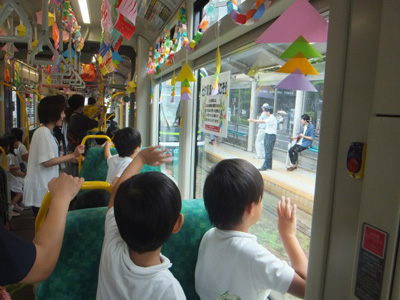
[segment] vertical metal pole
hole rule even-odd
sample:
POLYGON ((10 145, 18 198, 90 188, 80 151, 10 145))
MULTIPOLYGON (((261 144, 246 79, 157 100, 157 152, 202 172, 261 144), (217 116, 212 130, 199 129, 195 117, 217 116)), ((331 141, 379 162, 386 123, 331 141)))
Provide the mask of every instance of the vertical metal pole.
MULTIPOLYGON (((251 92, 250 113, 250 118, 257 118, 257 114, 256 99, 256 89, 257 83, 255 79, 253 79, 251 83, 251 92)), ((249 123, 249 128, 247 146, 247 151, 252 152, 253 148, 254 135, 256 130, 257 124, 253 123, 249 123)))

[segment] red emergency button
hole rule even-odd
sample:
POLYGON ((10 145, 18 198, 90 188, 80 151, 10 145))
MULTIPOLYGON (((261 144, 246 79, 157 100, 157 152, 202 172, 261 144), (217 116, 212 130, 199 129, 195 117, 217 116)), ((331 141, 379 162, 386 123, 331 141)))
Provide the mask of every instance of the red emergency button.
POLYGON ((353 173, 357 173, 360 169, 361 166, 359 160, 355 158, 349 158, 347 162, 347 167, 349 171, 353 173))

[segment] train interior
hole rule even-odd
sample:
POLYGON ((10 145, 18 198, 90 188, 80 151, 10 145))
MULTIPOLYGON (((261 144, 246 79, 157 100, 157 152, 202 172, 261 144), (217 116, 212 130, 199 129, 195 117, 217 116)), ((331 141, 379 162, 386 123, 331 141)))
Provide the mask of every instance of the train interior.
MULTIPOLYGON (((158 144, 172 152, 172 160, 160 169, 177 183, 183 199, 202 199, 204 181, 213 165, 226 158, 243 158, 258 168, 264 163, 257 148, 257 124, 249 122, 249 118, 258 119, 265 103, 272 107, 278 122, 272 169, 260 172, 264 181, 263 212, 259 221, 251 230, 261 244, 278 257, 290 262, 278 235, 276 206, 281 195, 289 196, 298 208, 297 222, 298 238, 309 260, 305 299, 400 299, 400 276, 398 239, 400 219, 399 157, 400 135, 400 90, 397 80, 400 61, 400 20, 395 13, 400 11, 400 3, 388 0, 376 1, 348 0, 339 1, 313 0, 220 1, 216 0, 115 0, 1 0, 0 21, 0 135, 6 134, 13 126, 24 129, 29 149, 30 132, 38 127, 37 105, 44 96, 58 94, 68 97, 76 93, 96 98, 98 105, 106 105, 108 117, 103 130, 115 121, 120 128, 132 126, 140 130, 144 147, 158 144), (299 132, 303 113, 309 115, 316 131, 312 147, 300 153, 297 170, 288 173, 290 138, 299 132), (288 53, 295 41, 313 52, 306 57, 288 53), (213 120, 212 110, 207 101, 218 98, 219 121, 213 120), (297 40, 303 24, 312 41, 297 40), (358 145, 364 146, 364 152, 354 148, 358 145)), ((21 217, 10 219, 10 229, 28 239, 33 239, 34 219, 30 211, 24 211, 21 217)), ((31 286, 16 286, 11 299, 35 299, 31 286)), ((272 292, 269 299, 298 299, 292 296, 272 292)))

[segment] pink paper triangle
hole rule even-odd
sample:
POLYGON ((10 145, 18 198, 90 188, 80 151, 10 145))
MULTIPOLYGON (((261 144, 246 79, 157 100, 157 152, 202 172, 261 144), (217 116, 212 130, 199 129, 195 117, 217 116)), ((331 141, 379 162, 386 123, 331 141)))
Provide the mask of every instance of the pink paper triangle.
POLYGON ((181 96, 180 100, 191 100, 190 94, 189 94, 185 92, 181 94, 181 96))
POLYGON ((317 42, 326 43, 327 41, 328 24, 325 19, 321 16, 307 0, 295 0, 293 4, 259 37, 256 41, 256 43, 292 43, 301 35, 309 42, 317 42))
POLYGON ((289 75, 276 85, 276 88, 288 90, 299 90, 317 92, 316 88, 315 88, 305 76, 299 69, 296 69, 293 73, 289 75))

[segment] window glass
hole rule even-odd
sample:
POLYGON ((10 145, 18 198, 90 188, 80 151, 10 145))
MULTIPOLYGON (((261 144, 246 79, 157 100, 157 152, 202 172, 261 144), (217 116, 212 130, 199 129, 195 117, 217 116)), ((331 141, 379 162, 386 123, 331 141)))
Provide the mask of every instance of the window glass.
MULTIPOLYGON (((292 90, 276 89, 276 85, 290 74, 276 73, 277 69, 286 62, 279 57, 287 48, 289 44, 259 44, 223 58, 221 65, 221 73, 227 71, 231 72, 227 118, 228 124, 228 133, 226 138, 205 134, 204 146, 197 148, 198 156, 196 168, 196 179, 195 198, 202 198, 203 186, 207 175, 214 164, 223 159, 230 158, 239 158, 246 159, 259 169, 265 160, 257 158, 256 141, 259 123, 248 122, 250 116, 255 119, 259 118, 262 112, 262 105, 267 104, 274 109, 274 114, 278 121, 276 142, 273 152, 273 165, 272 170, 260 172, 264 180, 263 212, 258 223, 250 228, 250 232, 258 236, 258 241, 276 256, 290 262, 282 243, 277 228, 277 218, 276 207, 281 195, 289 196, 298 208, 297 235, 302 247, 308 256, 310 241, 310 233, 318 151, 320 119, 322 109, 325 62, 324 58, 310 61, 321 75, 306 76, 318 92, 307 92, 292 90), (316 136, 312 144, 316 151, 304 150, 299 156, 298 169, 292 172, 286 170, 289 166, 288 149, 290 147, 289 138, 297 135, 301 128, 301 118, 302 114, 308 114, 316 130, 316 136)), ((215 63, 213 62, 198 71, 205 76, 215 75, 215 63)), ((289 295, 280 295, 272 293, 272 299, 296 299, 289 295)), ((325 54, 325 44, 312 44, 320 53, 325 54)))
POLYGON ((161 146, 166 147, 172 152, 172 161, 165 164, 165 172, 173 178, 178 183, 179 150, 179 142, 180 120, 180 90, 181 82, 176 82, 175 86, 171 86, 171 79, 160 83, 159 117, 159 141, 161 146), (170 95, 175 87, 175 96, 173 97, 170 95))

